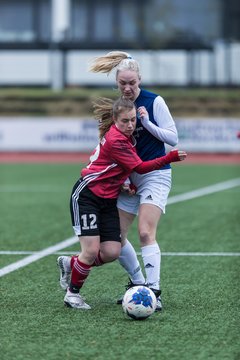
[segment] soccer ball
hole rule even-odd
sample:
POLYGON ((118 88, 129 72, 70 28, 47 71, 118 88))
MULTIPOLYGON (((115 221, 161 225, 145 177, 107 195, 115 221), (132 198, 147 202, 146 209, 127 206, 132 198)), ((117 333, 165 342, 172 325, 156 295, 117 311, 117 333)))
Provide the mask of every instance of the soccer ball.
POLYGON ((145 286, 134 286, 126 291, 124 295, 122 303, 123 311, 130 317, 136 320, 143 320, 147 318, 154 313, 157 303, 156 297, 152 290, 145 286))

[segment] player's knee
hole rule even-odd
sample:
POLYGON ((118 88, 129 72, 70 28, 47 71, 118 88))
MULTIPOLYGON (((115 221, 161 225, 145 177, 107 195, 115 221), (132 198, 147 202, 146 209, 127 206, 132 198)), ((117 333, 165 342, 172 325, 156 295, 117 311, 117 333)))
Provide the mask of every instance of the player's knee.
POLYGON ((80 261, 86 262, 88 264, 92 264, 98 255, 99 249, 100 248, 91 248, 81 252, 78 257, 80 261))
POLYGON ((155 238, 152 236, 150 232, 144 229, 142 230, 140 230, 139 233, 140 240, 141 246, 144 246, 152 244, 155 242, 155 238))
POLYGON ((118 247, 106 250, 102 253, 102 257, 103 257, 105 262, 111 262, 117 259, 120 255, 121 250, 121 246, 119 247, 118 245, 118 247))

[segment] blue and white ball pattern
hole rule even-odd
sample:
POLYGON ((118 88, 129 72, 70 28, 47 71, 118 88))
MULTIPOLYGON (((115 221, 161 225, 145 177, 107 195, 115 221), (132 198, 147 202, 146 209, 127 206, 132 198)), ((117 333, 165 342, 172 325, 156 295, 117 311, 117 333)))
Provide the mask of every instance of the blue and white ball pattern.
POLYGON ((130 317, 136 320, 143 320, 147 318, 154 313, 157 303, 156 297, 152 290, 145 286, 134 286, 126 291, 124 295, 122 303, 123 311, 130 317))

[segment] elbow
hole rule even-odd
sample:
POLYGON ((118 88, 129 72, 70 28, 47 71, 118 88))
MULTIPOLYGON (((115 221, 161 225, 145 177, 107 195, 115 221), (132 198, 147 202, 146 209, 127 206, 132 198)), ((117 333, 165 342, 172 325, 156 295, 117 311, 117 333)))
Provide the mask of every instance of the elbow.
POLYGON ((169 145, 173 147, 177 145, 178 143, 178 136, 177 135, 175 136, 171 139, 171 142, 169 142, 169 145))
POLYGON ((143 169, 141 168, 135 168, 134 170, 137 174, 141 174, 141 175, 145 173, 143 169))
POLYGON ((139 170, 137 171, 136 172, 136 173, 142 175, 146 173, 147 172, 143 170, 139 170))

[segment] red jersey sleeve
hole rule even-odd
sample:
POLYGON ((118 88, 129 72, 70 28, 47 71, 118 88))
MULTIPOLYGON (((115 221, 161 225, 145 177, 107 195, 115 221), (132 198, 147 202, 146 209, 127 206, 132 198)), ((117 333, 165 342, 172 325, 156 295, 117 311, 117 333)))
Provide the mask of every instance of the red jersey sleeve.
POLYGON ((157 170, 164 166, 173 162, 181 161, 181 160, 178 154, 178 150, 172 150, 171 152, 164 156, 151 160, 143 162, 133 170, 140 174, 144 174, 151 171, 157 170))

